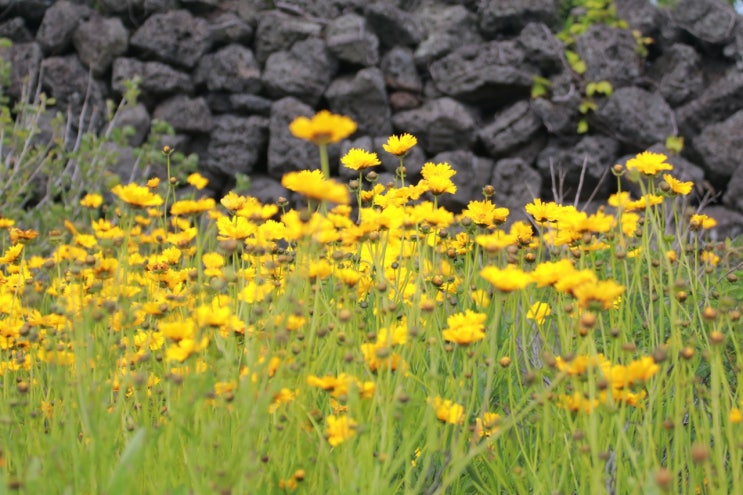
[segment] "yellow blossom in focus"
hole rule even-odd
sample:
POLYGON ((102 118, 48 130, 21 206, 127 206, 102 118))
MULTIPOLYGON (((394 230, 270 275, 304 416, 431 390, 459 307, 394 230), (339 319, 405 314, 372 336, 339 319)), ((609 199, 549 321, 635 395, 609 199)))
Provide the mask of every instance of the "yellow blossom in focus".
POLYGON ((515 290, 523 289, 528 285, 534 281, 529 273, 525 273, 521 269, 514 265, 509 264, 504 270, 494 266, 488 266, 481 270, 480 275, 486 280, 491 283, 494 287, 503 292, 511 292, 515 290))
POLYGON ((468 310, 464 313, 459 313, 451 315, 447 319, 447 327, 442 333, 444 340, 462 345, 466 345, 485 339, 485 331, 484 323, 487 315, 483 313, 478 313, 468 310))
POLYGON ((95 208, 93 209, 100 207, 103 201, 102 195, 96 194, 86 194, 80 201, 80 205, 84 207, 95 208))
POLYGON ((357 422, 345 415, 330 415, 326 417, 326 428, 325 435, 329 443, 332 447, 336 447, 356 434, 357 422))
POLYGON ((319 145, 336 143, 346 138, 351 135, 356 131, 357 127, 356 123, 350 118, 346 116, 334 114, 326 110, 322 110, 311 118, 301 116, 294 119, 289 126, 290 131, 295 137, 309 141, 319 145))
POLYGON ((351 148, 340 160, 344 166, 350 169, 358 171, 364 170, 381 164, 381 163, 376 153, 370 152, 357 148, 351 148))
POLYGON ((123 201, 133 207, 142 208, 155 207, 163 204, 163 199, 157 194, 152 192, 146 187, 140 186, 134 183, 130 183, 129 185, 123 186, 119 184, 112 188, 111 192, 123 201))
POLYGON ((204 189, 208 185, 209 181, 208 179, 204 177, 200 174, 196 172, 191 174, 187 177, 187 183, 199 190, 204 189))
POLYGON ((680 195, 686 195, 690 194, 693 188, 693 182, 683 182, 675 178, 669 174, 664 174, 663 177, 664 181, 668 184, 672 193, 680 195))
POLYGON ((689 223, 692 230, 698 230, 702 229, 705 230, 713 228, 717 225, 717 221, 715 219, 703 214, 695 214, 691 216, 689 223))
POLYGON ((645 151, 628 160, 625 167, 629 170, 636 170, 645 175, 650 176, 656 175, 658 172, 673 169, 672 165, 665 161, 669 158, 665 155, 648 151, 645 151))
POLYGON ((345 185, 338 183, 331 179, 326 179, 320 170, 303 170, 296 172, 290 172, 284 175, 281 182, 283 186, 292 191, 297 192, 309 198, 321 201, 328 201, 340 204, 350 204, 350 197, 348 189, 345 185))
POLYGON ((389 153, 398 156, 403 156, 413 147, 417 144, 417 138, 408 133, 405 133, 400 135, 394 135, 390 136, 387 142, 383 145, 383 149, 389 153))
POLYGON ((441 422, 451 424, 458 424, 462 422, 464 418, 464 407, 450 400, 444 400, 439 395, 434 398, 428 400, 436 412, 436 416, 441 422))

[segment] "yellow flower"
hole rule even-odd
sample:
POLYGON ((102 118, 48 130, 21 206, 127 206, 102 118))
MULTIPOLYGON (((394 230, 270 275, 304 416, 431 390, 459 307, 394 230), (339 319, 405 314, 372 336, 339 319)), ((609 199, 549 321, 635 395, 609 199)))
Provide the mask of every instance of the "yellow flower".
POLYGON ((423 165, 421 172, 423 179, 421 182, 429 191, 435 195, 439 195, 445 192, 451 194, 455 194, 457 189, 451 179, 456 173, 447 162, 436 164, 428 162, 423 165))
POLYGON ((735 407, 733 408, 732 408, 729 414, 729 419, 730 423, 734 424, 738 424, 742 422, 743 422, 743 414, 739 408, 735 407))
POLYGON ((86 194, 80 201, 80 205, 84 207, 97 208, 101 206, 103 199, 101 195, 97 194, 86 194))
POLYGON ((230 239, 241 240, 246 238, 255 232, 256 226, 243 217, 234 217, 230 218, 226 217, 222 217, 217 220, 218 234, 217 240, 226 240, 230 239))
POLYGON ((313 117, 311 119, 303 116, 298 117, 292 121, 289 127, 291 132, 295 137, 309 141, 319 145, 336 143, 346 138, 355 132, 357 128, 356 124, 351 118, 341 115, 333 114, 326 110, 322 110, 313 117))
POLYGON ((375 166, 380 165, 381 163, 376 153, 366 151, 362 149, 352 148, 340 160, 343 165, 348 168, 353 170, 360 171, 375 166))
POLYGON ((533 303, 527 313, 527 318, 535 321, 539 325, 543 324, 547 316, 551 315, 551 308, 549 304, 542 302, 538 301, 533 303))
POLYGON ((464 407, 450 400, 445 400, 438 396, 429 400, 436 413, 437 419, 445 423, 452 424, 460 424, 464 418, 464 407))
POLYGON ((716 226, 717 222, 715 219, 703 214, 693 214, 690 219, 690 228, 693 230, 698 230, 703 229, 705 230, 710 229, 716 226))
POLYGON ((628 160, 626 166, 627 170, 636 170, 645 175, 652 176, 661 171, 674 169, 672 165, 666 162, 667 156, 663 154, 645 151, 628 160))
POLYGON ((111 192, 123 201, 131 206, 139 208, 157 207, 163 204, 163 199, 157 194, 152 192, 146 187, 140 186, 131 182, 130 184, 123 186, 119 184, 112 188, 111 192))
POLYGON ((328 201, 340 204, 350 204, 350 197, 348 189, 345 185, 337 183, 331 179, 326 179, 320 170, 303 170, 296 172, 290 172, 284 175, 282 179, 282 185, 288 189, 299 193, 309 198, 322 201, 328 201))
POLYGON ((390 136, 387 142, 383 145, 383 149, 389 153, 398 156, 403 156, 413 147, 417 144, 417 138, 407 132, 401 135, 394 135, 390 136))
POLYGON ((0 263, 5 264, 9 264, 15 262, 19 257, 24 247, 23 244, 15 244, 6 250, 5 254, 0 258, 0 263))
POLYGON ((158 187, 160 183, 160 179, 158 177, 154 177, 154 178, 149 179, 145 185, 149 188, 154 189, 158 187))
POLYGON ((607 280, 603 281, 590 281, 579 285, 572 290, 574 296, 578 301, 580 307, 585 308, 589 307, 596 303, 604 309, 610 309, 614 303, 624 292, 624 287, 613 280, 607 280))
POLYGON ((201 190, 205 188, 208 184, 209 180, 198 173, 191 173, 187 178, 187 182, 195 188, 201 190))
POLYGON ((485 267, 480 273, 481 276, 499 290, 503 292, 510 292, 524 288, 534 281, 530 274, 524 272, 519 268, 514 265, 508 265, 504 270, 494 266, 485 267))
POLYGON ((496 208, 495 204, 487 200, 481 201, 477 201, 473 200, 468 203, 467 207, 462 213, 462 218, 467 218, 477 225, 487 228, 505 222, 510 211, 506 208, 496 208))
POLYGON ((693 182, 682 182, 669 174, 664 174, 663 177, 664 181, 668 184, 672 193, 682 195, 687 195, 691 193, 693 186, 693 182))
POLYGON ((540 198, 535 198, 532 203, 526 205, 525 208, 526 212, 533 217, 536 222, 541 225, 546 222, 554 222, 559 218, 560 206, 553 202, 543 203, 540 198))
POLYGON ((333 415, 326 416, 326 430, 325 435, 330 445, 334 447, 339 445, 356 434, 357 422, 345 415, 341 415, 337 416, 333 415))
POLYGON ((175 216, 196 214, 212 210, 217 205, 214 199, 207 197, 196 200, 184 200, 176 201, 171 207, 170 213, 175 216))
POLYGON ((468 310, 464 313, 459 313, 451 315, 447 319, 447 327, 443 332, 443 337, 446 341, 453 342, 462 345, 466 345, 485 339, 484 323, 486 318, 486 314, 473 312, 468 310))
POLYGON ((482 418, 476 418, 475 432, 479 438, 485 437, 489 437, 497 431, 500 420, 500 415, 492 412, 485 412, 482 418))
POLYGON ((717 266, 721 258, 713 252, 709 251, 705 251, 701 254, 700 258, 705 264, 713 266, 717 266))

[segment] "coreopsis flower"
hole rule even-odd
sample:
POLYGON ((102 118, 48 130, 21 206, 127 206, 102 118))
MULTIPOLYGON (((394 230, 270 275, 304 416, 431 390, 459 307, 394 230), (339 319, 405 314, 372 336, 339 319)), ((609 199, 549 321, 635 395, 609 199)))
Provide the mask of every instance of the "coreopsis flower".
POLYGON ((550 305, 544 302, 537 301, 531 305, 527 313, 527 319, 535 321, 538 325, 542 325, 547 317, 551 314, 551 309, 550 305))
POLYGON ((444 193, 455 194, 457 190, 456 185, 450 180, 456 173, 448 163, 443 163, 435 164, 431 162, 424 163, 421 173, 422 177, 421 183, 433 194, 437 196, 444 193))
POLYGON ((296 172, 290 172, 284 175, 282 179, 282 185, 292 191, 297 192, 309 198, 321 201, 328 201, 340 204, 350 204, 350 195, 348 189, 345 185, 338 183, 331 179, 326 179, 321 171, 317 170, 303 170, 296 172))
POLYGON ((163 200, 161 196, 149 190, 149 188, 132 183, 125 186, 118 184, 111 189, 111 192, 129 205, 138 208, 143 208, 156 207, 163 204, 163 200))
POLYGON ((101 206, 103 199, 101 195, 97 194, 86 194, 80 201, 80 205, 84 207, 93 208, 97 208, 101 206))
POLYGON ((487 316, 483 313, 478 313, 468 310, 464 313, 458 313, 452 315, 447 318, 447 327, 442 333, 444 340, 462 345, 466 345, 485 339, 485 328, 484 323, 487 316))
POLYGON ((220 254, 215 252, 208 252, 203 254, 202 258, 202 262, 205 268, 204 273, 205 275, 210 277, 215 276, 220 276, 222 273, 222 269, 225 265, 225 261, 224 257, 220 254))
POLYGON ((22 251, 24 247, 23 244, 15 244, 7 249, 5 253, 0 258, 0 264, 10 264, 15 262, 19 258, 22 251))
POLYGON ((678 195, 686 195, 690 194, 693 188, 694 183, 690 181, 688 182, 683 182, 675 178, 669 174, 664 174, 663 178, 670 188, 671 192, 678 195))
POLYGON ((538 197, 529 204, 525 205, 525 211, 532 216, 537 224, 541 225, 547 222, 556 222, 560 215, 560 206, 553 202, 543 203, 538 197))
POLYGON ((448 399, 444 400, 439 395, 432 399, 430 397, 428 401, 436 412, 436 416, 439 421, 450 424, 460 424, 464 418, 464 407, 448 399))
POLYGON ((187 183, 199 190, 204 189, 208 185, 209 181, 208 179, 204 177, 200 174, 196 172, 191 174, 187 177, 187 183))
POLYGON ((477 225, 487 228, 492 227, 497 224, 505 222, 510 211, 506 208, 497 208, 495 204, 488 200, 479 201, 473 200, 468 203, 467 207, 461 214, 461 218, 467 218, 477 225))
POLYGON ((214 199, 207 197, 196 200, 184 200, 176 201, 171 207, 170 211, 171 215, 178 216, 192 215, 212 210, 217 205, 214 199))
POLYGON ((508 234, 500 230, 497 230, 490 234, 477 235, 475 238, 475 242, 489 252, 495 252, 513 245, 517 245, 519 241, 517 236, 513 234, 508 234))
POLYGON ((475 431, 478 437, 478 438, 489 437, 495 433, 498 429, 498 426, 501 418, 499 414, 491 412, 485 412, 482 418, 476 418, 475 431))
POLYGON ((356 434, 357 422, 346 415, 330 415, 326 417, 326 428, 325 435, 327 440, 331 446, 336 447, 356 434))
POLYGON ((417 144, 417 138, 409 133, 405 133, 400 135, 394 135, 390 136, 387 142, 383 145, 383 149, 389 153, 399 157, 403 156, 413 147, 417 144))
POLYGON ((720 257, 712 251, 705 251, 701 253, 700 258, 705 264, 713 266, 717 266, 720 260, 720 257))
POLYGON ((231 239, 242 240, 248 237, 256 231, 256 226, 243 217, 236 217, 229 218, 227 217, 222 217, 217 220, 218 235, 217 239, 221 241, 231 239))
POLYGON ((604 309, 610 309, 623 293, 625 288, 613 280, 605 280, 603 281, 591 281, 584 283, 578 285, 572 289, 573 296, 577 299, 578 303, 581 308, 588 308, 594 305, 598 305, 604 309))
POLYGON ((349 117, 332 113, 326 110, 322 110, 311 118, 301 116, 294 119, 289 126, 291 132, 295 137, 306 140, 318 145, 336 143, 346 138, 355 132, 357 128, 356 123, 349 117))
POLYGON ((24 242, 32 240, 39 236, 39 232, 33 229, 19 229, 14 227, 10 227, 10 239, 12 244, 15 244, 19 242, 24 242))
POLYGON ((376 153, 357 148, 351 148, 340 160, 344 166, 350 169, 358 171, 364 170, 381 164, 381 163, 376 153))
POLYGON ((630 201, 625 204, 625 211, 631 211, 644 210, 650 207, 662 204, 664 200, 663 196, 652 194, 645 194, 640 198, 636 200, 630 201))
POLYGON ((585 396, 580 392, 577 391, 570 395, 562 395, 558 396, 558 406, 576 413, 578 412, 591 413, 595 408, 599 406, 600 402, 598 399, 592 399, 585 396))
POLYGON ((635 170, 647 176, 653 176, 661 171, 672 170, 673 166, 665 161, 669 158, 665 155, 648 151, 645 151, 628 160, 625 167, 629 170, 635 170))
POLYGON ((15 220, 6 218, 0 216, 0 229, 7 229, 15 225, 15 220))
POLYGON ((729 418, 729 422, 733 424, 738 424, 742 422, 743 422, 743 414, 739 408, 735 407, 734 407, 730 409, 729 418))
POLYGON ((481 270, 480 275, 489 282, 496 288, 502 292, 510 292, 522 289, 534 281, 531 275, 523 271, 515 265, 509 264, 504 270, 494 266, 488 266, 481 270))
POLYGON ((703 214, 693 214, 690 219, 690 228, 693 230, 705 230, 713 228, 717 225, 717 221, 715 219, 703 214))

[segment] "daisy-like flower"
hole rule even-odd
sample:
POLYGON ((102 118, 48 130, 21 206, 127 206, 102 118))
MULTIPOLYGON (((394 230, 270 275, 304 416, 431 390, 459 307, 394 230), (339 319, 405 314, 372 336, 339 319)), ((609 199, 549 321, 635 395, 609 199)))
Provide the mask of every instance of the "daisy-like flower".
POLYGON ((119 184, 112 188, 111 192, 129 205, 138 208, 156 207, 162 205, 163 201, 162 197, 157 194, 152 192, 149 188, 138 185, 134 183, 123 186, 119 184))
POLYGON ((196 200, 181 200, 172 204, 170 211, 171 215, 188 215, 200 213, 212 210, 216 205, 215 199, 206 197, 196 200))
POLYGON ((86 194, 80 201, 80 205, 84 207, 93 208, 97 208, 101 206, 103 199, 101 195, 97 194, 86 194))
POLYGON ((645 151, 632 158, 627 161, 626 168, 629 170, 636 170, 645 175, 650 176, 655 176, 658 172, 673 169, 672 165, 666 162, 667 156, 663 154, 645 151))
POLYGON ((298 117, 292 121, 289 127, 291 132, 295 137, 306 140, 318 145, 336 143, 346 138, 355 132, 357 128, 356 123, 350 118, 346 116, 334 114, 326 110, 322 110, 311 118, 302 116, 298 117))
POLYGON ((448 326, 442 333, 444 340, 462 345, 466 345, 485 339, 484 323, 486 318, 486 314, 473 312, 468 310, 464 313, 459 313, 451 315, 447 319, 448 326))
POLYGON ((401 157, 408 153, 409 150, 417 144, 417 138, 409 133, 405 133, 400 135, 394 135, 390 136, 387 142, 383 145, 383 149, 390 154, 401 157))
POLYGON ((187 183, 199 190, 203 189, 209 184, 209 180, 198 173, 191 173, 187 178, 187 183))
POLYGON ((524 288, 534 281, 531 275, 522 271, 522 270, 514 265, 508 265, 504 270, 494 266, 485 267, 480 273, 481 276, 499 290, 503 292, 510 292, 524 288))
POLYGON ((547 317, 551 314, 551 309, 550 305, 544 302, 538 301, 533 303, 527 313, 527 319, 535 321, 538 325, 542 325, 547 317))
POLYGON ((428 401, 432 406, 436 413, 437 419, 443 423, 454 424, 458 424, 462 422, 464 418, 464 407, 448 399, 444 400, 440 396, 436 396, 428 401))
POLYGON ((353 170, 360 171, 375 166, 380 165, 381 163, 376 153, 370 152, 357 148, 352 148, 340 160, 343 165, 348 168, 353 170))
POLYGON ((663 178, 670 188, 670 191, 674 194, 683 195, 687 195, 691 193, 694 183, 690 181, 688 182, 683 182, 675 178, 669 174, 664 174, 663 178))
POLYGON ((321 201, 328 201, 340 204, 350 204, 350 198, 349 192, 346 186, 338 183, 330 179, 326 179, 321 171, 317 170, 304 170, 296 172, 290 172, 284 175, 282 179, 282 185, 288 189, 299 193, 309 198, 321 201))
POLYGON ((510 211, 506 208, 498 208, 490 200, 478 201, 473 200, 468 203, 467 207, 462 213, 462 218, 469 218, 475 224, 484 227, 492 227, 497 224, 505 222, 510 211))
POLYGON ((717 222, 715 219, 703 214, 693 214, 690 219, 690 228, 693 230, 705 230, 710 229, 716 226, 717 222))
POLYGON ((450 180, 456 173, 447 162, 436 164, 427 161, 420 172, 423 178, 422 182, 430 192, 437 196, 444 193, 455 194, 457 190, 456 185, 450 180))
POLYGON ((336 447, 356 434, 357 422, 345 415, 330 415, 326 417, 326 429, 325 433, 327 440, 331 446, 336 447))

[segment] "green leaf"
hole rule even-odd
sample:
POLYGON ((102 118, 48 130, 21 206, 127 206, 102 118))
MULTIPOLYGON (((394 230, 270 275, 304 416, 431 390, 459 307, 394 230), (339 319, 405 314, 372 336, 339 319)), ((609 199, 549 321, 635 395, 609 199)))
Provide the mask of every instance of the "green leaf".
POLYGON ((673 154, 679 154, 683 150, 684 144, 684 140, 683 136, 667 136, 665 143, 666 148, 673 154))
POLYGON ((589 127, 588 123, 586 119, 581 119, 578 123, 577 129, 577 133, 580 134, 584 134, 588 132, 589 128, 589 127))

